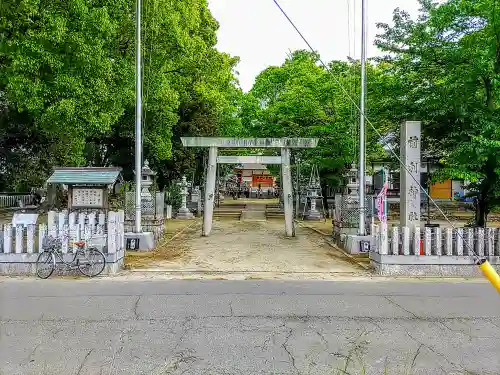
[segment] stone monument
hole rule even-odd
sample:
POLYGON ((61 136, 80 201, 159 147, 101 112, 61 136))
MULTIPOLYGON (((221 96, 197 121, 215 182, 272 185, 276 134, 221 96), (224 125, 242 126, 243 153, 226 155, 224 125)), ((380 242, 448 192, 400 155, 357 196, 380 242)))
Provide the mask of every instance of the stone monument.
POLYGON ((181 201, 181 206, 178 211, 177 217, 175 218, 180 219, 193 219, 194 217, 193 215, 187 207, 187 196, 189 195, 188 188, 188 184, 184 175, 182 178, 182 182, 180 183, 182 200, 181 201))
POLYGON ((400 223, 401 227, 409 227, 411 232, 416 227, 420 227, 420 168, 421 146, 421 122, 417 121, 407 121, 401 125, 401 160, 407 169, 401 167, 400 174, 400 223))

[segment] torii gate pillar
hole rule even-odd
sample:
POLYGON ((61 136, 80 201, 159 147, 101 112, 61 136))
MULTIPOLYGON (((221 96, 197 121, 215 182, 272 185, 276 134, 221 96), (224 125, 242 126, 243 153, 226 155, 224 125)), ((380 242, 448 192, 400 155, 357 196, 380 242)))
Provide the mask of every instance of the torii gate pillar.
POLYGON ((208 162, 206 174, 206 179, 204 207, 203 223, 202 236, 207 236, 210 234, 212 227, 212 221, 214 208, 215 192, 216 179, 217 161, 217 147, 213 146, 209 146, 209 151, 208 162))

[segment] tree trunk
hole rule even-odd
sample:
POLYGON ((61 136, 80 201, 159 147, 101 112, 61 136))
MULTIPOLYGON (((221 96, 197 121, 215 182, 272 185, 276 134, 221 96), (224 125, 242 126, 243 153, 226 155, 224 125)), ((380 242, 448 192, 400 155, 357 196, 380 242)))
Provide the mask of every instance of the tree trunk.
POLYGON ((484 195, 480 194, 478 198, 478 203, 476 209, 476 213, 475 217, 476 225, 479 227, 485 227, 486 225, 488 212, 487 203, 485 198, 484 195))

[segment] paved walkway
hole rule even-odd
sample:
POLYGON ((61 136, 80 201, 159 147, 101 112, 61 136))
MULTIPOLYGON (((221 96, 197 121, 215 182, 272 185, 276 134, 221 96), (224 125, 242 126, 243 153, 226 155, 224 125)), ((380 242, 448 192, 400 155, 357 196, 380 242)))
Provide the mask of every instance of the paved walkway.
POLYGON ((102 375, 228 374, 232 375, 277 374, 428 375, 500 374, 500 297, 489 284, 482 282, 376 282, 185 281, 124 281, 115 279, 71 280, 0 279, 0 375, 102 375))
POLYGON ((332 274, 342 275, 349 274, 365 274, 365 270, 348 259, 343 253, 329 245, 323 236, 309 229, 297 227, 296 238, 286 238, 284 231, 284 221, 276 219, 267 221, 215 221, 211 235, 207 237, 201 237, 201 223, 191 227, 175 239, 159 249, 155 257, 144 255, 129 259, 129 264, 138 271, 146 269, 168 272, 209 272, 225 273, 250 273, 257 278, 274 278, 283 273, 295 273, 302 275, 330 278, 332 274))

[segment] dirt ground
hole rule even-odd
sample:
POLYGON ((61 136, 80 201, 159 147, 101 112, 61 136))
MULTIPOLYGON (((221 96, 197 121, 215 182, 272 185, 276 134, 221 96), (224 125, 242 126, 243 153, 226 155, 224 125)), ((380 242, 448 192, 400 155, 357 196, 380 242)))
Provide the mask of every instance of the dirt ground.
POLYGON ((201 223, 197 223, 184 230, 184 232, 169 242, 159 246, 153 254, 142 256, 128 256, 126 260, 129 268, 138 271, 152 270, 165 272, 218 273, 239 273, 266 274, 266 277, 273 277, 273 274, 289 273, 310 274, 355 274, 367 272, 361 267, 354 263, 341 252, 328 244, 323 236, 306 228, 297 227, 297 237, 288 239, 284 233, 284 224, 282 220, 272 220, 264 222, 244 222, 224 220, 215 222, 210 237, 201 237, 201 223))

